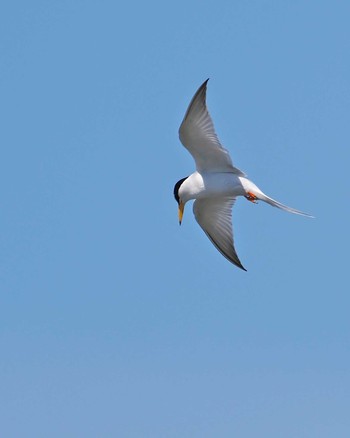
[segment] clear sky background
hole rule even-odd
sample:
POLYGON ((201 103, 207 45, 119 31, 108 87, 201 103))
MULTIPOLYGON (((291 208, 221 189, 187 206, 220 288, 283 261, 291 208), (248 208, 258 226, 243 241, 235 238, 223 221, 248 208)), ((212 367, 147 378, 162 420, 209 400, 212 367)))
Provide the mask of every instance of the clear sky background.
POLYGON ((0 436, 5 437, 64 437, 189 438, 224 437, 303 438, 348 437, 350 428, 349 214, 350 6, 348 1, 148 1, 32 1, 2 1, 0 8, 0 167, 0 436), (174 182, 194 171, 193 159, 178 141, 178 128, 192 95, 208 76, 208 103, 220 140, 230 151, 235 164, 270 196, 316 216, 316 220, 285 213, 262 203, 254 205, 242 198, 237 201, 233 215, 237 251, 248 273, 235 268, 216 251, 193 218, 191 205, 187 205, 182 228, 178 225, 177 206, 172 193, 174 182))

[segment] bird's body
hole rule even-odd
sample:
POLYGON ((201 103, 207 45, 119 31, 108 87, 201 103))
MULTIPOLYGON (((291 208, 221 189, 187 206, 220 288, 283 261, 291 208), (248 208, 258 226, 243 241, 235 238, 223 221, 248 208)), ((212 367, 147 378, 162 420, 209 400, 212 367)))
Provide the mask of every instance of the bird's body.
POLYGON ((174 188, 174 195, 179 205, 179 220, 181 224, 185 204, 190 200, 195 200, 193 207, 194 214, 197 221, 217 249, 230 261, 239 267, 245 270, 236 253, 233 242, 232 221, 232 207, 237 196, 244 196, 250 201, 255 203, 258 199, 292 213, 311 216, 300 211, 284 205, 266 195, 251 181, 247 178, 244 172, 234 166, 227 150, 222 147, 215 132, 213 123, 206 106, 206 92, 207 80, 203 83, 194 96, 189 106, 179 130, 180 140, 195 159, 197 170, 188 177, 178 181, 174 188))
POLYGON ((199 172, 197 171, 192 174, 184 181, 179 190, 179 195, 184 203, 190 200, 221 196, 229 196, 233 197, 240 196, 244 196, 246 193, 244 189, 244 186, 249 180, 234 173, 230 172, 199 172))

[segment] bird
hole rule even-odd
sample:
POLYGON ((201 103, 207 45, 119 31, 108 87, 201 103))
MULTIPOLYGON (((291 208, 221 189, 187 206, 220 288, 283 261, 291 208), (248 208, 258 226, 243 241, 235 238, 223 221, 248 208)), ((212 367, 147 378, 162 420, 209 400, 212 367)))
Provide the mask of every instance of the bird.
POLYGON ((256 203, 260 200, 288 212, 309 217, 314 217, 309 214, 287 206, 269 197, 250 180, 245 173, 233 164, 229 152, 221 144, 216 133, 212 119, 207 108, 206 99, 208 78, 198 89, 194 95, 189 105, 179 129, 179 137, 182 144, 194 158, 196 169, 194 173, 177 181, 174 187, 173 193, 178 205, 178 219, 181 226, 185 205, 189 201, 194 199, 193 212, 196 220, 211 242, 224 257, 242 270, 247 271, 241 262, 236 252, 234 245, 232 222, 232 209, 237 197, 243 196, 252 203, 256 203))

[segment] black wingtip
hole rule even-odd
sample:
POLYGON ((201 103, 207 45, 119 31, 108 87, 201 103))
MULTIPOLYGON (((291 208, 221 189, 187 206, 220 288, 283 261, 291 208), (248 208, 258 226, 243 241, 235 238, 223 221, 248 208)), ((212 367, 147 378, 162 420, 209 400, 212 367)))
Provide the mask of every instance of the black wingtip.
POLYGON ((247 272, 247 270, 242 264, 237 255, 236 253, 237 259, 235 259, 231 257, 227 257, 227 255, 223 254, 229 261, 239 268, 246 272, 247 272))
POLYGON ((204 89, 206 90, 207 86, 207 84, 210 78, 207 78, 201 85, 198 89, 196 94, 200 92, 200 91, 204 89))
POLYGON ((235 265, 244 271, 247 272, 247 269, 239 262, 240 263, 234 262, 233 262, 235 265))

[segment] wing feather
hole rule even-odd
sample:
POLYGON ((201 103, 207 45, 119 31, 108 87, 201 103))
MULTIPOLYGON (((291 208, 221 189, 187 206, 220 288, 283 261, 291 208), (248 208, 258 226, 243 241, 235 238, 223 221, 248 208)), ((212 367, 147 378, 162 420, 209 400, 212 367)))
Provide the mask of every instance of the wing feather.
POLYGON ((206 171, 233 172, 243 176, 245 174, 237 168, 234 167, 228 151, 221 145, 216 133, 213 122, 206 106, 206 95, 208 78, 199 88, 192 99, 179 129, 179 136, 182 143, 191 154, 196 162, 197 171, 206 171))
POLYGON ((218 198, 213 198, 197 199, 194 203, 193 210, 196 220, 211 241, 221 254, 234 264, 240 268, 246 270, 240 261, 234 247, 232 223, 232 208, 236 198, 224 197, 220 197, 218 198))

